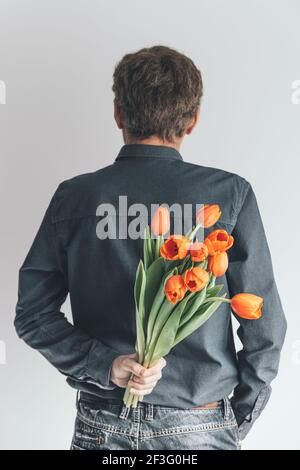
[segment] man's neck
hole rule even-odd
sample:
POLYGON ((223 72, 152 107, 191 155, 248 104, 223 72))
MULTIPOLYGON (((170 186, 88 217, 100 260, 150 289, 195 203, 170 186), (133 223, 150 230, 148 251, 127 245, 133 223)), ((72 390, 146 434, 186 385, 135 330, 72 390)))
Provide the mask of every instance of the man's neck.
POLYGON ((143 139, 136 139, 125 134, 126 135, 123 134, 124 143, 127 144, 138 144, 159 145, 171 147, 172 147, 179 151, 181 146, 182 138, 180 139, 174 139, 174 142, 167 141, 155 136, 143 139))

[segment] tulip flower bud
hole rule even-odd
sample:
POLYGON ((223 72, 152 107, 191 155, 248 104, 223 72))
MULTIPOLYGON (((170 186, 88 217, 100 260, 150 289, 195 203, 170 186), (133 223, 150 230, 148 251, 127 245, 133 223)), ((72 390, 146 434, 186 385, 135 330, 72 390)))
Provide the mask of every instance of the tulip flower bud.
POLYGON ((191 245, 189 249, 191 258, 193 262, 201 262, 207 258, 208 254, 208 249, 204 243, 200 242, 196 242, 191 245))
POLYGON ((151 226, 152 233, 157 236, 162 236, 169 232, 170 228, 170 213, 168 208, 161 206, 160 206, 155 212, 152 219, 151 226))
POLYGON ((165 294, 167 298, 171 303, 175 304, 179 301, 182 300, 187 290, 183 279, 181 275, 172 275, 167 281, 164 288, 165 294))
POLYGON ((238 316, 245 319, 252 320, 259 319, 262 315, 263 298, 249 293, 241 293, 234 296, 231 300, 231 308, 234 313, 238 316))
POLYGON ((219 252, 212 256, 209 256, 208 263, 208 271, 211 272, 214 276, 219 277, 224 275, 227 270, 228 266, 228 256, 226 252, 219 252))
POLYGON ((204 242, 208 249, 209 255, 214 255, 218 252, 220 252, 227 251, 233 244, 234 240, 232 236, 228 234, 226 230, 221 229, 217 229, 212 232, 208 235, 204 241, 204 242))
POLYGON ((209 275, 207 271, 202 268, 198 267, 195 267, 190 270, 187 270, 184 275, 184 281, 187 288, 189 290, 192 292, 197 292, 201 290, 208 284, 209 280, 209 275))
POLYGON ((174 260, 183 259, 187 256, 189 248, 191 243, 189 239, 181 235, 171 235, 169 239, 165 241, 160 249, 160 253, 162 257, 168 260, 174 260))
POLYGON ((221 211, 219 205, 215 204, 204 204, 199 210, 197 214, 197 219, 200 224, 205 228, 209 228, 215 224, 217 222, 221 215, 221 211))

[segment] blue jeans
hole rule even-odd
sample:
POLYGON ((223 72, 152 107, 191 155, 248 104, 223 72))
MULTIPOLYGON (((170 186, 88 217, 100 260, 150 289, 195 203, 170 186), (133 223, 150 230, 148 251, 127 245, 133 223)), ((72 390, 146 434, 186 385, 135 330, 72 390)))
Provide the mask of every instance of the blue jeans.
POLYGON ((136 408, 129 411, 120 400, 95 398, 85 393, 76 399, 77 413, 74 432, 71 446, 71 450, 182 450, 240 450, 240 444, 237 423, 228 398, 226 397, 218 402, 216 408, 209 409, 187 409, 155 405, 141 401, 136 408))

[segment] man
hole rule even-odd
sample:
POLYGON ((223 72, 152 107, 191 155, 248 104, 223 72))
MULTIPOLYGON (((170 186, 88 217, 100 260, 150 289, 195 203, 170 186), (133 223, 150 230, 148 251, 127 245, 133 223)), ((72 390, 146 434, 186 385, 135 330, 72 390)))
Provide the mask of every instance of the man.
POLYGON ((76 403, 78 410, 71 449, 237 449, 268 400, 270 393, 270 383, 277 373, 280 352, 286 332, 286 323, 275 283, 270 255, 254 192, 249 182, 242 177, 226 171, 185 162, 179 150, 185 135, 190 135, 198 122, 202 87, 201 75, 192 60, 175 50, 160 45, 123 56, 114 71, 114 115, 118 128, 122 130, 124 143, 112 165, 98 171, 73 178, 60 184, 51 201, 37 235, 20 271, 18 300, 15 323, 18 334, 32 347, 40 351, 59 371, 67 376, 67 382, 78 391, 76 403), (142 255, 142 240, 131 239, 122 235, 101 237, 97 230, 103 204, 116 209, 111 221, 122 225, 128 214, 119 205, 119 196, 126 196, 128 207, 140 202, 149 208, 153 204, 220 204, 222 215, 215 227, 225 229, 234 236, 235 244, 229 252, 230 266, 225 276, 219 279, 230 296, 242 292, 251 292, 264 298, 263 317, 253 322, 238 318, 240 325, 237 331, 244 348, 236 354, 233 336, 229 303, 224 303, 205 325, 180 343, 153 367, 146 369, 137 362, 134 350, 136 333, 133 288, 137 264, 142 255), (145 396, 135 409, 130 410, 121 402, 128 380, 133 393, 145 396), (60 309, 69 292, 74 325, 69 323, 60 309))

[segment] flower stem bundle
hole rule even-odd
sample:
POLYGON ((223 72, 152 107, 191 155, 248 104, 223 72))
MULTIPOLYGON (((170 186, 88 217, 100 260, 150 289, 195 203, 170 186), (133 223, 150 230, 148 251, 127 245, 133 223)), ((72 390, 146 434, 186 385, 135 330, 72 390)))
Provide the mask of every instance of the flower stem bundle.
MULTIPOLYGON (((208 234, 203 243, 197 240, 196 235, 200 227, 209 228, 213 226, 221 216, 221 210, 217 204, 203 206, 197 215, 197 224, 185 235, 172 235, 165 240, 164 235, 170 231, 170 214, 167 208, 160 206, 154 215, 151 224, 145 231, 143 257, 138 264, 134 289, 134 294, 136 318, 136 331, 137 335, 135 348, 138 356, 138 362, 146 368, 152 367, 160 359, 166 355, 179 343, 203 325, 216 311, 222 302, 230 303, 232 311, 239 317, 250 320, 259 319, 262 314, 263 299, 253 294, 245 293, 239 293, 229 300, 225 293, 221 294, 223 284, 216 284, 216 278, 224 275, 228 267, 228 258, 227 251, 232 247, 234 240, 232 236, 222 229, 215 230, 208 234)), ((142 396, 133 395, 128 385, 124 394, 123 400, 127 407, 136 407, 139 401, 143 400, 142 396)))

